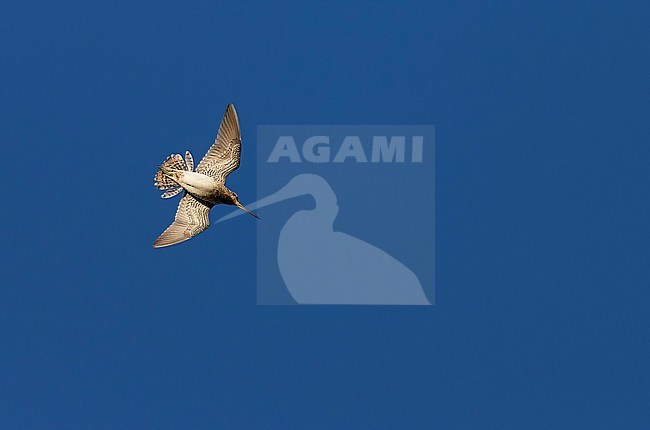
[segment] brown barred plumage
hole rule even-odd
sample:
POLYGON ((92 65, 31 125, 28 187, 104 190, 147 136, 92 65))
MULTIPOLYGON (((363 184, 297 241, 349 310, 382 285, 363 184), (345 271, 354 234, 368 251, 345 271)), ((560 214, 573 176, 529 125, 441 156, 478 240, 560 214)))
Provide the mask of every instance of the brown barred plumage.
POLYGON ((241 138, 239 123, 234 106, 229 104, 224 115, 215 141, 194 171, 194 161, 192 155, 187 151, 184 158, 179 154, 172 154, 163 162, 155 176, 155 186, 162 190, 166 190, 161 197, 166 198, 173 197, 185 189, 185 193, 179 204, 174 222, 166 229, 154 243, 154 247, 164 247, 185 241, 197 235, 209 227, 209 211, 214 205, 222 203, 236 206, 258 218, 258 216, 244 207, 239 201, 237 195, 225 186, 226 177, 240 166, 241 138))

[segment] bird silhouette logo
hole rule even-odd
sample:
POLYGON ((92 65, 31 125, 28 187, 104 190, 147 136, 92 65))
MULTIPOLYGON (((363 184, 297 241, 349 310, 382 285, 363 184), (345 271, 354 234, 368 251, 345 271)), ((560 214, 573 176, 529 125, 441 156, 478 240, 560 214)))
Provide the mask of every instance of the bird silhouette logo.
MULTIPOLYGON (((303 195, 309 195, 315 200, 315 208, 300 210, 291 215, 281 228, 277 248, 277 262, 281 276, 292 298, 299 304, 370 304, 425 305, 430 304, 417 277, 407 266, 378 247, 344 232, 334 231, 333 225, 339 211, 336 195, 329 183, 321 176, 313 174, 299 174, 291 179, 285 186, 276 192, 249 205, 254 210, 303 195)), ((243 212, 233 212, 216 221, 222 222, 238 216, 243 212)))

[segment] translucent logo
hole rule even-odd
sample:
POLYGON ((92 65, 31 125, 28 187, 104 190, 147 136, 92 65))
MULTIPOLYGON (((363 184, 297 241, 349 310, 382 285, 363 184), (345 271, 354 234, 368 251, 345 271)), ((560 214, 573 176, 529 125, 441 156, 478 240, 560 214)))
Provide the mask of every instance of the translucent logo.
MULTIPOLYGON (((434 252, 435 248, 434 157, 435 134, 433 126, 258 126, 257 146, 258 201, 245 204, 263 218, 258 224, 257 268, 258 304, 341 304, 428 305, 434 302, 434 252)), ((241 215, 240 210, 223 217, 219 222, 241 215)))

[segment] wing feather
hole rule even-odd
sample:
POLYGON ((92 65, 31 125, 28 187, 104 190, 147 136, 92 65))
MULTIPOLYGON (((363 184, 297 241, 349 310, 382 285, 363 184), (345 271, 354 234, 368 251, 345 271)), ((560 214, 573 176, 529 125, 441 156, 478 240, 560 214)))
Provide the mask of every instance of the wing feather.
POLYGON ((185 193, 179 203, 174 222, 156 239, 153 246, 157 248, 169 246, 185 241, 194 237, 209 227, 209 212, 212 206, 195 199, 192 195, 185 193))
POLYGON ((185 154, 185 160, 187 168, 186 170, 189 171, 194 171, 194 161, 192 155, 189 151, 186 151, 185 154))
POLYGON ((215 141, 196 168, 196 172, 205 174, 225 183, 227 176, 239 167, 240 163, 241 147, 241 137, 240 128, 236 111, 233 105, 229 104, 226 109, 217 135, 215 141))

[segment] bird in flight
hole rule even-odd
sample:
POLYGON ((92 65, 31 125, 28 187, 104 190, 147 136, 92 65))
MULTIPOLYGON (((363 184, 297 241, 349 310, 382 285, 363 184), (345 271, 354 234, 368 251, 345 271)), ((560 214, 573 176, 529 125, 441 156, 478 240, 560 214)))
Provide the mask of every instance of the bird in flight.
POLYGON ((228 104, 215 141, 194 171, 194 162, 191 153, 187 150, 184 158, 179 154, 171 154, 158 168, 154 185, 160 190, 164 190, 162 198, 171 198, 184 191, 173 222, 156 240, 153 245, 157 248, 173 245, 195 237, 209 227, 209 213, 212 207, 219 204, 234 205, 259 219, 257 215, 243 206, 239 201, 237 194, 225 186, 227 176, 239 167, 241 150, 241 133, 236 111, 233 105, 228 104))

